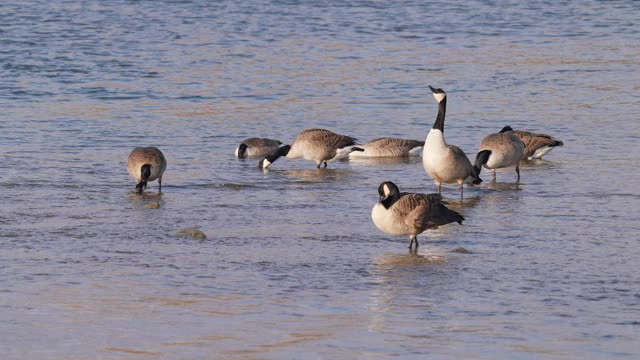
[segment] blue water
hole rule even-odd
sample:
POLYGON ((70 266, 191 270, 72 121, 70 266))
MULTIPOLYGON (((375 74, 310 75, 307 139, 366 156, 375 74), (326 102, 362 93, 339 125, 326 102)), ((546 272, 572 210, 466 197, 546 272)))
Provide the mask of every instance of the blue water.
POLYGON ((640 5, 632 1, 539 2, 297 1, 109 1, 8 1, 0 5, 0 348, 3 359, 148 358, 201 359, 354 359, 637 358, 640 354, 640 247, 637 241, 640 192, 635 177, 640 161, 638 73, 640 62, 640 5), (438 109, 427 85, 444 88, 449 93, 445 138, 473 157, 483 137, 506 126, 551 134, 565 143, 541 160, 523 165, 519 185, 512 169, 498 172, 497 182, 466 189, 462 203, 455 187, 445 186, 443 196, 467 221, 421 234, 419 254, 408 253, 407 238, 383 234, 369 220, 380 181, 393 180, 403 191, 432 192, 436 189, 418 159, 394 162, 338 162, 318 171, 311 161, 280 159, 266 173, 257 168, 258 159, 236 160, 233 149, 247 136, 265 136, 289 143, 303 128, 322 127, 366 141, 384 135, 424 140, 438 109), (161 196, 154 181, 144 196, 133 195, 135 183, 126 172, 127 154, 136 146, 158 146, 169 160, 161 196), (178 236, 181 229, 203 230, 206 240, 178 236), (472 254, 451 252, 461 246, 472 254), (159 209, 146 208, 157 201, 159 209))

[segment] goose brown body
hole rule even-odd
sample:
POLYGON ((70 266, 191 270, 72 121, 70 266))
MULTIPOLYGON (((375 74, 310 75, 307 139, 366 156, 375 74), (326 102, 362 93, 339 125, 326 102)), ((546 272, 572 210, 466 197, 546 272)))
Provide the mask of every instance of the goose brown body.
POLYGON ((326 164, 327 161, 339 159, 341 152, 349 152, 356 149, 355 143, 356 139, 352 137, 335 133, 324 129, 308 129, 299 133, 290 145, 281 146, 273 155, 268 156, 260 162, 260 167, 266 168, 277 159, 282 156, 293 159, 300 158, 315 162, 319 168, 322 163, 326 164))
POLYGON ((238 158, 261 156, 267 156, 272 154, 277 151, 282 142, 277 140, 266 138, 262 138, 253 137, 242 140, 237 148, 236 147, 235 153, 238 158))
POLYGON ((455 222, 461 224, 464 219, 459 213, 449 209, 444 205, 440 194, 401 193, 396 185, 392 182, 386 181, 380 185, 378 191, 381 200, 372 208, 372 219, 377 228, 386 233, 394 235, 410 235, 410 249, 414 240, 418 248, 417 235, 429 229, 434 229, 439 226, 455 222))
POLYGON ((525 148, 524 144, 511 128, 507 126, 498 133, 491 134, 485 137, 480 144, 479 151, 476 157, 475 168, 479 174, 482 166, 493 171, 494 180, 496 176, 495 169, 504 168, 514 166, 517 174, 517 179, 520 180, 519 164, 522 158, 525 148))

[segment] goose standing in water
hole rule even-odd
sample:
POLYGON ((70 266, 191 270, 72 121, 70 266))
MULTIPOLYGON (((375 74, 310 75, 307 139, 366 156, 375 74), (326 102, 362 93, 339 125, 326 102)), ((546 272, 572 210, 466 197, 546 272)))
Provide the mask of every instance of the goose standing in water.
POLYGON ((441 194, 401 193, 398 188, 393 182, 385 181, 379 185, 378 191, 380 198, 379 202, 372 208, 372 219, 377 228, 386 233, 394 235, 409 235, 409 249, 415 241, 415 249, 419 247, 417 235, 429 229, 434 229, 439 226, 455 222, 462 224, 464 217, 443 205, 441 194))
POLYGON ((554 138, 550 135, 519 130, 513 130, 514 134, 524 143, 525 147, 522 159, 532 160, 541 158, 555 148, 563 146, 563 142, 554 138))
POLYGON ((482 183, 481 179, 463 150, 456 146, 446 144, 444 137, 444 125, 447 99, 444 90, 434 88, 429 86, 439 106, 437 117, 435 122, 426 139, 423 154, 423 165, 428 175, 432 177, 437 187, 438 193, 441 193, 441 184, 458 184, 460 189, 461 197, 463 196, 463 184, 469 184, 476 185, 482 183))
POLYGON ((474 167, 479 175, 482 167, 493 170, 493 180, 495 181, 496 177, 496 173, 495 169, 508 167, 515 165, 515 169, 517 174, 517 182, 520 178, 519 163, 523 156, 525 145, 509 126, 506 126, 498 133, 488 135, 482 141, 478 152, 476 158, 474 167))
POLYGON ((257 138, 253 137, 242 140, 238 147, 236 148, 235 153, 236 157, 241 158, 251 157, 258 156, 267 156, 272 154, 277 151, 279 147, 282 143, 281 141, 265 138, 257 138))
POLYGON ((363 151, 363 149, 355 146, 355 138, 344 135, 337 134, 325 129, 308 129, 299 133, 291 144, 282 146, 274 153, 266 157, 260 161, 259 165, 262 169, 266 169, 275 161, 282 156, 293 159, 298 158, 303 158, 307 160, 314 161, 317 165, 319 169, 323 163, 326 168, 327 161, 331 162, 346 156, 349 153, 353 151, 363 151))
POLYGON ((400 157, 419 156, 424 145, 424 142, 398 138, 383 137, 372 140, 365 144, 357 145, 358 147, 363 149, 365 151, 357 151, 349 154, 349 158, 381 157, 400 157))
POLYGON ((131 176, 136 180, 136 189, 137 193, 142 193, 147 186, 147 182, 158 179, 159 187, 159 194, 161 190, 162 177, 167 165, 166 159, 161 151, 155 147, 145 147, 141 148, 134 148, 129 155, 127 165, 127 170, 131 176))

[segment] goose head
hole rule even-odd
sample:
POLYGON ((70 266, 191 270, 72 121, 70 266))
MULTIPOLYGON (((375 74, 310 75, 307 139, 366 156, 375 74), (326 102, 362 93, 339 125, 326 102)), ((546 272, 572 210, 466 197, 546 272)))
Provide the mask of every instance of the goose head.
POLYGON ((379 199, 379 203, 383 205, 387 209, 400 198, 400 193, 399 189, 396 184, 390 181, 385 181, 380 184, 378 188, 379 199))
POLYGON ((445 98, 446 100, 446 93, 443 89, 439 88, 435 88, 429 85, 429 87, 432 92, 434 97, 438 103, 441 103, 445 98))
POLYGON ((266 169, 275 161, 280 157, 283 156, 287 156, 292 146, 288 145, 284 145, 279 148, 275 153, 266 157, 259 162, 259 167, 262 169, 266 169))
POLYGON ((510 126, 506 126, 502 128, 499 132, 500 133, 508 132, 509 131, 513 131, 513 130, 510 126))
POLYGON ((243 143, 241 143, 236 150, 236 157, 241 158, 245 158, 247 148, 248 148, 247 144, 243 143))

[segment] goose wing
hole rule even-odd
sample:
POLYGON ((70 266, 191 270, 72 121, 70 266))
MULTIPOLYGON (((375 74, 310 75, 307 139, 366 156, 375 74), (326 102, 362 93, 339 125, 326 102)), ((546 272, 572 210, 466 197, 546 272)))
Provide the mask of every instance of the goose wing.
POLYGON ((333 148, 342 148, 348 146, 355 145, 356 139, 352 137, 335 133, 328 130, 322 129, 307 129, 298 134, 294 142, 310 142, 321 143, 328 147, 333 148))
POLYGON ((533 133, 526 131, 517 130, 513 133, 524 143, 525 147, 524 151, 523 158, 531 157, 536 151, 536 150, 546 146, 551 147, 560 146, 564 145, 562 141, 556 139, 549 135, 540 133, 533 133))
POLYGON ((422 230, 430 227, 430 221, 431 207, 441 203, 442 198, 440 194, 427 194, 403 193, 400 198, 393 207, 393 210, 399 218, 403 218, 406 225, 410 227, 422 230))
POLYGON ((243 143, 251 147, 264 147, 275 148, 280 147, 278 146, 282 144, 282 142, 277 140, 265 138, 259 138, 251 137, 253 138, 248 138, 242 141, 241 143, 243 143))
POLYGON ((365 145, 377 148, 383 148, 396 147, 405 148, 409 150, 416 147, 424 146, 424 142, 422 141, 413 140, 397 138, 392 138, 385 137, 381 138, 377 138, 370 141, 365 145))

